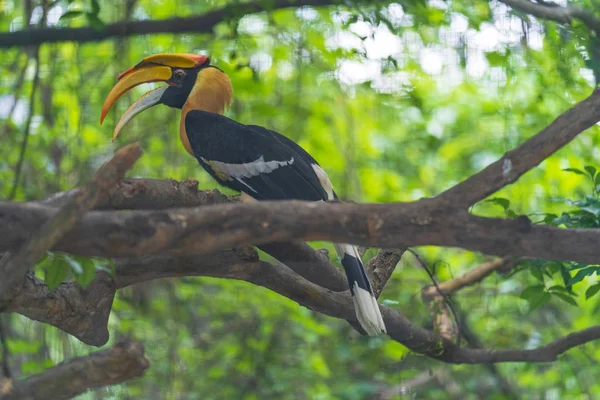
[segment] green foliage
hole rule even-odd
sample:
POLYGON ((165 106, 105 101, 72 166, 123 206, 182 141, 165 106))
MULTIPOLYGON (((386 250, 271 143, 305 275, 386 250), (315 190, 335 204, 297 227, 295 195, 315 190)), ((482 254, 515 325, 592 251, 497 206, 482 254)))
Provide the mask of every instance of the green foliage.
POLYGON ((37 266, 44 271, 44 280, 51 290, 54 290, 70 276, 81 286, 85 288, 88 285, 94 280, 96 274, 96 270, 102 270, 109 273, 114 276, 114 262, 107 260, 86 257, 72 256, 66 254, 60 253, 49 252, 45 258, 37 266), (110 269, 103 264, 110 264, 110 269))
MULTIPOLYGON (((32 106, 29 101, 36 64, 23 49, 4 50, 0 68, 0 194, 9 195, 31 105, 33 118, 16 200, 38 199, 88 182, 94 170, 123 144, 139 140, 145 152, 130 176, 153 178, 198 178, 201 188, 215 188, 215 184, 185 152, 178 141, 179 111, 156 106, 132 120, 114 145, 109 136, 121 113, 149 87, 136 88, 119 102, 101 127, 98 122, 102 101, 114 83, 116 75, 148 55, 160 52, 189 52, 210 54, 213 62, 231 76, 236 99, 228 115, 241 122, 262 125, 280 132, 301 144, 324 166, 342 199, 367 202, 411 201, 438 194, 489 164, 548 125, 562 112, 589 94, 599 78, 597 39, 577 21, 570 25, 537 22, 496 2, 403 0, 389 5, 356 4, 231 16, 208 34, 137 36, 88 44, 58 43, 40 47, 40 83, 32 106)), ((200 277, 143 283, 118 291, 109 323, 111 342, 130 335, 144 343, 152 366, 143 379, 97 391, 81 398, 252 399, 368 399, 426 372, 444 369, 461 392, 454 397, 502 399, 507 397, 496 374, 480 366, 450 366, 410 353, 405 347, 386 338, 359 338, 346 323, 315 313, 265 289, 241 282, 200 277)), ((452 297, 460 316, 486 347, 529 348, 551 342, 559 336, 597 324, 600 307, 598 266, 555 260, 525 260, 506 274, 496 274, 452 297)), ((481 216, 513 218, 521 214, 557 227, 590 228, 600 225, 599 182, 600 130, 597 125, 512 184, 471 210, 481 216)), ((589 347, 571 351, 554 364, 501 364, 496 369, 523 398, 585 398, 598 396, 597 366, 600 354, 589 347)), ((128 1, 58 0, 47 15, 50 26, 99 28, 127 17, 136 20, 194 16, 221 7, 228 2, 138 0, 133 10, 127 10, 128 1)), ((11 315, 10 362, 19 378, 93 349, 51 327, 11 315)), ((404 260, 386 287, 381 300, 419 325, 431 329, 431 316, 418 294, 430 278, 409 260, 404 260)), ((114 262, 52 253, 36 269, 51 288, 71 279, 86 287, 99 269, 114 274, 114 262)), ((435 269, 435 278, 444 282, 476 267, 486 257, 463 250, 426 247, 418 250, 435 269)), ((0 30, 23 30, 27 24, 22 0, 0 0, 0 30)), ((432 382, 406 394, 411 398, 446 399, 449 394, 432 382)), ((593 10, 592 0, 568 2, 593 10)))

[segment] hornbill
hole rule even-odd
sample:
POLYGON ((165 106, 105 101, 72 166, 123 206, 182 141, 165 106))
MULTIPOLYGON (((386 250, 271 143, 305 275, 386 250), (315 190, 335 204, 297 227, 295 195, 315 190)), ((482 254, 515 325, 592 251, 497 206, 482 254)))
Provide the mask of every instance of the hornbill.
MULTIPOLYGON (((329 201, 338 200, 327 175, 314 158, 296 143, 281 134, 260 126, 241 124, 224 116, 224 112, 231 104, 233 91, 230 79, 222 70, 210 64, 209 56, 186 54, 157 54, 146 58, 117 77, 118 81, 106 98, 101 113, 101 124, 112 106, 122 94, 134 87, 143 83, 160 81, 168 84, 150 91, 131 105, 121 117, 114 130, 113 142, 126 123, 137 114, 157 104, 162 104, 182 110, 180 125, 180 139, 184 147, 217 182, 242 193, 242 200, 284 200, 329 201)), ((348 244, 335 244, 336 249, 346 273, 358 321, 367 334, 376 335, 386 330, 374 293, 356 247, 348 244)))

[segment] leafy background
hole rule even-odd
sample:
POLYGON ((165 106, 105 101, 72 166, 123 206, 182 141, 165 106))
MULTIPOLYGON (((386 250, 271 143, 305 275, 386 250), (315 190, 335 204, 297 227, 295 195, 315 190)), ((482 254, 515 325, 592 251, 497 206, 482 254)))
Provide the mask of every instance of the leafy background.
MULTIPOLYGON (((568 27, 536 20, 494 1, 403 0, 395 3, 293 9, 229 17, 209 35, 188 34, 140 36, 87 44, 65 43, 3 50, 0 65, 0 195, 8 199, 32 200, 86 183, 95 169, 125 142, 140 141, 145 152, 130 176, 150 178, 197 178, 202 189, 216 186, 183 149, 178 138, 179 111, 157 107, 135 118, 113 145, 109 139, 119 114, 149 87, 138 87, 122 99, 103 125, 98 125, 100 107, 117 74, 148 55, 161 52, 209 53, 214 63, 228 73, 234 83, 235 101, 228 115, 238 121, 266 126, 293 138, 321 162, 343 199, 361 202, 409 201, 435 195, 485 166, 548 125, 560 113, 589 94, 600 76, 598 41, 580 22, 568 27)), ((119 291, 110 320, 111 342, 130 336, 144 342, 152 366, 143 379, 80 396, 84 399, 225 399, 348 399, 381 398, 392 393, 409 398, 595 398, 600 391, 596 370, 600 352, 594 343, 576 348, 552 364, 505 364, 494 366, 445 365, 413 353, 384 337, 360 337, 345 323, 312 312, 265 289, 245 283, 207 278, 189 278, 141 284, 119 291), (414 388, 400 389, 410 379, 428 374, 442 377, 414 388)), ((597 323, 599 300, 598 266, 529 259, 505 275, 497 274, 451 298, 462 322, 488 347, 531 348, 597 323)), ((572 227, 598 227, 600 222, 598 129, 597 125, 507 188, 473 207, 474 214, 489 216, 529 215, 536 222, 572 227)), ((0 30, 13 31, 33 25, 98 27, 123 19, 157 19, 201 14, 224 5, 225 1, 53 1, 45 12, 40 2, 15 0, 0 0, 0 30)), ((14 315, 2 317, 8 332, 8 363, 17 376, 27 377, 73 356, 94 350, 56 329, 14 315)), ((430 278, 409 255, 403 258, 381 298, 418 324, 431 329, 431 317, 419 294, 430 278)), ((50 254, 35 271, 54 286, 67 278, 88 284, 97 268, 111 269, 111 262, 50 254)), ((449 280, 485 261, 487 256, 456 249, 419 248, 437 281, 449 280)), ((590 10, 599 9, 596 0, 569 1, 590 10)))

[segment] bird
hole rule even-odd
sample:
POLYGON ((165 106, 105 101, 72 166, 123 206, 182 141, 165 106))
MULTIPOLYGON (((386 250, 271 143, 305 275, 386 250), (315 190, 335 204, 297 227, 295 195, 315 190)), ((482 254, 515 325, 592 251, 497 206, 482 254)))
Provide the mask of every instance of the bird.
MULTIPOLYGON (((230 79, 224 71, 211 63, 210 56, 182 53, 166 53, 149 56, 117 76, 117 82, 105 99, 101 112, 101 125, 111 108, 122 95, 134 87, 147 82, 163 82, 167 84, 148 92, 136 101, 122 114, 113 131, 113 142, 127 123, 144 110, 160 104, 181 110, 179 136, 185 150, 220 184, 241 193, 241 200, 245 202, 275 200, 339 201, 326 172, 312 156, 299 145, 282 134, 261 126, 242 124, 223 115, 233 101, 233 87, 230 79)), ((379 306, 357 248, 351 244, 336 243, 335 247, 347 277, 357 319, 364 332, 372 336, 387 333, 379 306)))

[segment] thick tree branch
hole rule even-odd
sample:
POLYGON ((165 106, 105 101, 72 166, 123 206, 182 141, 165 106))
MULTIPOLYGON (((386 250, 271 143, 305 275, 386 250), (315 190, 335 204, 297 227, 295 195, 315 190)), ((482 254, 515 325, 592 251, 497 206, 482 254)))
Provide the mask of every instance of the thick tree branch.
POLYGON ((93 208, 98 201, 108 194, 108 192, 118 181, 122 179, 126 171, 131 168, 141 155, 141 148, 137 145, 129 145, 118 151, 111 160, 101 167, 96 173, 91 183, 78 193, 70 202, 55 213, 52 217, 35 227, 30 227, 29 232, 35 232, 31 237, 26 239, 23 245, 11 250, 16 252, 5 256, 0 263, 0 274, 3 278, 0 282, 0 298, 5 297, 7 289, 16 287, 28 269, 32 267, 43 255, 49 249, 53 248, 76 223, 81 220, 86 211, 93 208))
MULTIPOLYGON (((115 289, 151 279, 187 276, 207 276, 242 280, 265 287, 293 300, 306 307, 329 316, 353 321, 355 317, 352 301, 348 293, 332 292, 304 279, 285 266, 277 266, 257 259, 256 254, 251 249, 225 251, 204 257, 152 257, 142 260, 119 260, 117 267, 117 276, 115 285, 88 295, 89 292, 76 291, 71 283, 61 284, 57 290, 57 297, 65 298, 56 300, 56 307, 66 307, 73 314, 79 313, 79 307, 84 307, 83 314, 91 314, 91 309, 86 312, 84 308, 96 305, 96 310, 108 310, 115 289), (67 302, 64 306, 59 303, 67 302)), ((482 363, 519 361, 542 362, 553 361, 559 355, 571 348, 600 337, 600 328, 583 331, 568 336, 539 349, 525 350, 463 349, 448 341, 441 339, 433 332, 417 327, 394 310, 384 306, 380 306, 390 336, 414 351, 448 363, 482 363)), ((9 311, 27 313, 31 315, 43 315, 48 306, 40 301, 32 301, 24 294, 22 298, 16 297, 9 311)), ((45 322, 62 324, 63 318, 57 318, 51 313, 44 318, 36 318, 45 322)), ((52 297, 47 292, 47 288, 37 288, 43 296, 52 297)), ((83 328, 79 328, 78 336, 83 340, 92 337, 80 334, 83 328)), ((73 323, 70 329, 77 329, 73 323)), ((97 345, 102 343, 96 342, 89 342, 97 345)), ((97 328, 88 325, 91 330, 97 328)), ((37 285, 44 285, 38 281, 37 285)))
POLYGON ((101 29, 96 29, 91 27, 75 28, 44 28, 30 29, 14 32, 0 33, 0 48, 69 41, 74 42, 87 42, 103 40, 114 37, 124 37, 136 35, 162 33, 210 33, 216 25, 229 19, 238 18, 246 14, 264 11, 271 11, 284 8, 293 8, 305 6, 324 6, 343 3, 341 0, 278 0, 268 1, 260 0, 245 3, 233 2, 221 8, 196 16, 161 20, 123 21, 107 25, 101 29))
MULTIPOLYGON (((102 201, 96 205, 95 209, 106 210, 134 209, 141 210, 159 210, 177 207, 191 207, 204 205, 230 203, 237 202, 237 198, 229 198, 216 190, 198 191, 198 181, 191 179, 179 182, 173 179, 165 180, 143 179, 125 179, 110 191, 108 196, 102 201)), ((309 280, 319 285, 332 290, 341 291, 347 290, 347 281, 343 273, 332 265, 327 254, 315 250, 305 243, 278 242, 261 245, 261 249, 309 280)), ((57 193, 43 200, 42 204, 58 207, 63 206, 83 189, 79 188, 63 192, 57 193)))
MULTIPOLYGON (((214 205, 195 208, 155 211, 114 211, 90 212, 52 249, 80 255, 112 257, 136 257, 152 255, 181 255, 206 254, 221 249, 284 241, 304 240, 323 240, 384 248, 427 245, 457 247, 500 256, 510 255, 596 263, 600 255, 597 244, 600 239, 600 229, 566 229, 532 224, 527 217, 521 217, 514 220, 486 218, 469 215, 466 211, 453 213, 433 198, 410 203, 370 204, 341 204, 288 201, 214 205)), ((56 209, 35 204, 0 202, 0 251, 14 250, 29 238, 29 232, 56 215, 56 209)))
POLYGON ((127 341, 118 344, 107 350, 101 351, 63 363, 51 368, 40 374, 12 384, 8 392, 0 393, 0 399, 5 400, 27 399, 32 400, 42 400, 51 399, 56 400, 69 399, 90 390, 119 383, 142 376, 149 366, 149 362, 144 356, 143 346, 137 342, 127 341))
POLYGON ((557 118, 546 128, 515 149, 506 153, 502 158, 488 166, 481 171, 449 189, 439 196, 446 201, 448 205, 457 208, 468 207, 492 194, 502 188, 514 182, 521 176, 577 137, 580 133, 596 124, 600 119, 600 89, 596 89, 591 96, 580 102, 557 118))
POLYGON ((561 24, 571 24, 574 19, 579 19, 590 29, 600 33, 600 19, 594 15, 593 10, 588 10, 576 6, 568 5, 564 7, 557 4, 547 4, 535 3, 529 0, 498 0, 515 9, 531 15, 538 18, 548 20, 555 21, 561 24))

